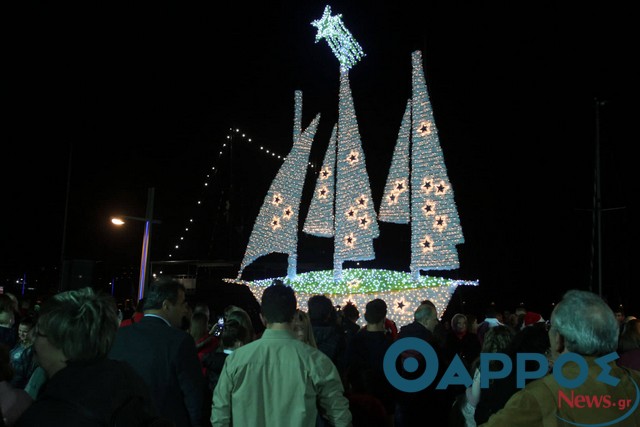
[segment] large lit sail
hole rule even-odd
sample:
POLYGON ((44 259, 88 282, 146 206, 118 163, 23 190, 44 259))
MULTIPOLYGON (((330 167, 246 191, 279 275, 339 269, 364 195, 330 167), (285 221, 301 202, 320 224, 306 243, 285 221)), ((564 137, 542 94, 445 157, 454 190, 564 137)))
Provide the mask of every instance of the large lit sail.
POLYGON ((340 75, 339 113, 338 128, 335 221, 334 262, 334 280, 342 280, 342 263, 348 260, 355 261, 375 259, 373 239, 379 236, 377 217, 371 195, 370 184, 361 143, 353 100, 349 83, 348 70, 342 68, 340 75))
POLYGON ((412 124, 411 175, 411 271, 414 278, 418 277, 421 271, 459 269, 459 261, 456 245, 464 242, 462 231, 453 192, 446 169, 424 75, 422 64, 422 53, 415 50, 412 54, 412 124))
MULTIPOLYGON (((288 254, 288 278, 294 278, 296 274, 297 264, 298 223, 299 207, 312 143, 320 117, 318 113, 307 129, 302 132, 289 153, 269 189, 253 228, 238 275, 239 279, 245 268, 259 257, 272 253, 283 253, 288 254)), ((296 94, 296 105, 299 98, 296 94)), ((294 122, 294 136, 296 126, 294 122)))
POLYGON ((407 224, 410 222, 410 186, 409 182, 410 176, 410 153, 411 117, 411 100, 409 100, 402 120, 383 195, 380 207, 379 220, 390 223, 407 224))
POLYGON ((320 237, 333 237, 335 233, 334 224, 335 177, 336 153, 336 144, 337 134, 336 126, 334 126, 326 153, 323 162, 322 168, 319 173, 309 209, 303 229, 304 233, 320 237))

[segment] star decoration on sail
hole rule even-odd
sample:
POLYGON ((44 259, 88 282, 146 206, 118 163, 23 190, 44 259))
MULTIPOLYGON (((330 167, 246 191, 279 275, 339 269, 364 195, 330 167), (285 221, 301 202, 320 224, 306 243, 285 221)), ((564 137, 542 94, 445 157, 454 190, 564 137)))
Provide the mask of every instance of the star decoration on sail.
POLYGON ((370 222, 371 222, 369 217, 366 213, 362 216, 357 218, 358 220, 358 226, 363 229, 368 229, 370 222))
POLYGON ((403 180, 396 180, 394 186, 394 191, 398 194, 400 194, 406 191, 407 189, 407 184, 406 179, 401 179, 403 180))
POLYGON ((360 208, 366 208, 368 205, 368 198, 364 195, 360 195, 356 200, 357 206, 360 208))
POLYGON ((293 215, 293 208, 290 206, 289 206, 283 210, 283 219, 290 219, 293 215))
POLYGON ((435 215, 435 209, 436 205, 435 202, 434 202, 430 200, 426 200, 424 205, 423 205, 422 209, 425 215, 425 216, 434 215, 435 215))
POLYGON ((433 252, 434 250, 433 243, 434 243, 432 239, 428 236, 427 236, 422 240, 421 244, 422 248, 422 252, 425 253, 433 252))
POLYGON ((345 236, 344 241, 347 246, 352 247, 356 244, 355 243, 357 240, 353 233, 348 234, 350 235, 345 236))
POLYGON ((318 198, 321 199, 327 199, 329 195, 329 189, 325 186, 318 190, 318 198))
POLYGON ((444 231, 447 227, 447 217, 445 216, 437 216, 435 220, 434 225, 434 229, 440 232, 444 231))
POLYGON ((449 186, 446 184, 444 180, 441 180, 435 188, 435 194, 438 195, 444 195, 449 190, 449 186))
POLYGON ((272 219, 271 223, 271 227, 273 231, 275 231, 280 228, 281 228, 280 218, 276 216, 275 215, 272 219))
POLYGON ((433 190, 434 183, 433 182, 433 178, 427 177, 425 177, 422 182, 421 188, 424 193, 427 194, 431 193, 433 190))
POLYGON ((272 201, 271 203, 275 206, 279 206, 283 201, 284 200, 282 195, 279 193, 275 193, 273 196, 272 201))
POLYGON ((406 300, 399 298, 401 299, 395 299, 393 303, 394 311, 400 313, 408 312, 410 307, 410 306, 409 302, 405 301, 406 300))
POLYGON ((349 154, 346 159, 347 162, 352 166, 358 163, 359 159, 359 154, 356 150, 352 150, 349 154))
POLYGON ((352 221, 357 219, 358 209, 352 207, 348 209, 346 213, 346 216, 348 220, 352 221))
POLYGON ((429 135, 432 133, 432 123, 429 121, 422 121, 419 126, 418 129, 418 133, 420 136, 424 136, 429 135))
POLYGON ((329 178, 332 174, 331 169, 327 167, 326 167, 321 170, 319 178, 321 179, 319 180, 325 180, 329 178))

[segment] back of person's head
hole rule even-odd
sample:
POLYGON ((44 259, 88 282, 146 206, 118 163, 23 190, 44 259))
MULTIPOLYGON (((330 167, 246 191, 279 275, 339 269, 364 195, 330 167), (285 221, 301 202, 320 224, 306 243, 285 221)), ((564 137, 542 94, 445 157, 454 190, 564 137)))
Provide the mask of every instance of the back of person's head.
POLYGON ((309 298, 307 306, 308 308, 307 313, 313 325, 324 325, 335 324, 337 316, 336 310, 330 298, 324 295, 314 295, 309 298))
POLYGON ((387 305, 385 301, 379 298, 367 302, 365 309, 365 314, 364 316, 367 323, 376 324, 381 322, 385 319, 387 312, 387 305))
POLYGON ((114 341, 118 325, 117 306, 113 297, 102 292, 96 293, 90 287, 56 294, 45 301, 41 309, 37 323, 38 333, 44 335, 53 346, 61 350, 69 362, 87 361, 106 357, 114 341))
POLYGON ((236 306, 232 306, 233 308, 229 310, 225 309, 225 326, 227 321, 236 321, 240 323, 243 327, 246 335, 242 339, 243 343, 247 343, 253 341, 255 333, 253 323, 249 314, 245 310, 241 308, 236 306))
POLYGON ((414 312, 414 320, 422 324, 426 324, 426 322, 433 318, 437 318, 437 311, 434 305, 422 303, 414 312))
POLYGON ((202 313, 206 315, 207 321, 209 321, 210 315, 210 310, 208 304, 205 302, 200 301, 196 303, 194 309, 193 308, 193 313, 202 313))
POLYGON ((241 345, 247 344, 249 341, 247 340, 248 332, 244 326, 238 321, 234 319, 230 319, 232 320, 225 321, 224 327, 221 336, 221 340, 224 348, 234 348, 238 343, 241 345))
POLYGON ((498 325, 488 330, 484 336, 481 352, 486 353, 503 353, 508 348, 512 341, 514 335, 512 331, 509 327, 502 325, 498 325))
POLYGON ((616 351, 619 333, 619 325, 612 311, 602 298, 591 292, 579 290, 571 290, 566 293, 553 311, 551 318, 551 329, 564 338, 565 348, 570 352, 574 352, 582 355, 597 356, 616 351))
POLYGON ((507 352, 511 354, 522 353, 535 353, 544 354, 550 349, 550 342, 547 330, 544 323, 537 323, 516 332, 512 340, 507 352))
POLYGON ((174 304, 176 304, 178 300, 180 291, 186 292, 184 285, 172 278, 161 278, 149 285, 145 294, 144 309, 145 311, 150 310, 156 310, 161 309, 164 301, 167 300, 174 304))
POLYGON ((625 324, 624 329, 620 337, 619 344, 619 348, 620 352, 625 352, 631 350, 640 348, 640 320, 636 319, 631 319, 625 324))
POLYGON ((0 382, 6 381, 10 381, 13 377, 14 371, 11 364, 10 355, 10 349, 5 344, 0 344, 0 382))
POLYGON ((485 308, 485 317, 488 318, 497 318, 498 314, 498 312, 494 305, 490 305, 485 308))
POLYGON ((205 313, 201 312, 195 312, 191 318, 189 331, 191 336, 196 340, 200 339, 206 335, 208 331, 208 317, 205 313))
POLYGON ((355 322, 359 319, 360 315, 359 311, 355 305, 351 302, 347 302, 343 308, 342 309, 342 313, 344 317, 352 321, 353 322, 355 322))
POLYGON ((291 323, 297 307, 297 302, 294 291, 291 287, 280 284, 273 284, 266 288, 263 293, 261 301, 261 307, 262 315, 268 324, 279 323, 291 323))

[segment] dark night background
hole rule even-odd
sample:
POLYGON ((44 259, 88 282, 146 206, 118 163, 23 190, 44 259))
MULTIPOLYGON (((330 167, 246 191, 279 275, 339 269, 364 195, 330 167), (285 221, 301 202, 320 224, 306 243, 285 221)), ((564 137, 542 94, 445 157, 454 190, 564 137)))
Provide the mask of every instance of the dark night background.
MULTIPOLYGON (((3 99, 5 108, 2 179, 4 198, 0 271, 5 289, 20 293, 15 281, 24 277, 37 294, 59 287, 61 260, 88 260, 94 286, 105 287, 116 277, 116 295, 125 296, 136 287, 143 225, 133 222, 117 230, 108 221, 113 214, 144 216, 148 187, 155 187, 154 216, 163 222, 152 229, 151 261, 185 260, 239 262, 266 191, 281 162, 258 147, 286 155, 291 146, 295 89, 303 92, 303 127, 319 112, 322 116, 311 159, 320 165, 333 123, 337 118, 338 63, 325 40, 315 44, 316 29, 309 22, 321 17, 326 2, 290 1, 242 4, 167 2, 96 5, 24 1, 2 6, 5 25, 3 99), (182 232, 190 219, 195 219, 188 233, 182 232)), ((459 249, 461 269, 442 275, 481 282, 475 297, 511 309, 521 302, 544 313, 568 288, 598 289, 598 270, 592 266, 595 140, 600 136, 602 207, 602 217, 602 289, 611 306, 621 304, 638 315, 636 283, 638 186, 635 157, 638 86, 636 13, 614 5, 569 7, 547 2, 515 6, 510 2, 431 2, 336 1, 328 3, 367 53, 349 74, 373 196, 378 208, 405 104, 411 92, 411 51, 422 49, 428 89, 466 241, 459 249), (597 122, 594 98, 603 101, 597 122)), ((408 227, 380 223, 381 235, 376 242, 377 260, 368 265, 408 270, 408 227)), ((332 260, 331 240, 300 236, 300 266, 330 267, 332 260)), ((249 267, 246 274, 258 276, 269 265, 286 271, 286 258, 273 254, 249 267)), ((198 271, 199 283, 215 288, 214 272, 198 271)), ((192 265, 182 263, 183 274, 194 274, 192 265)), ((314 186, 310 168, 306 188, 314 186)), ((236 268, 220 274, 235 276, 236 268)))

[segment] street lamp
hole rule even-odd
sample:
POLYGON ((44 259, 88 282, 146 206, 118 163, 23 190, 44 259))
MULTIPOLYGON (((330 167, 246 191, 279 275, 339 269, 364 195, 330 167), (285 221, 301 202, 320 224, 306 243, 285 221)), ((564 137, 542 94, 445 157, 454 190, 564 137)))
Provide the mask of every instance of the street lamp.
POLYGON ((118 226, 121 226, 125 224, 125 220, 133 220, 145 222, 145 231, 143 236, 142 251, 140 267, 140 275, 137 301, 143 298, 146 284, 148 268, 149 249, 152 224, 160 224, 161 220, 153 220, 154 188, 149 188, 148 191, 146 211, 146 215, 144 218, 131 216, 127 216, 115 217, 111 219, 112 223, 118 226))

